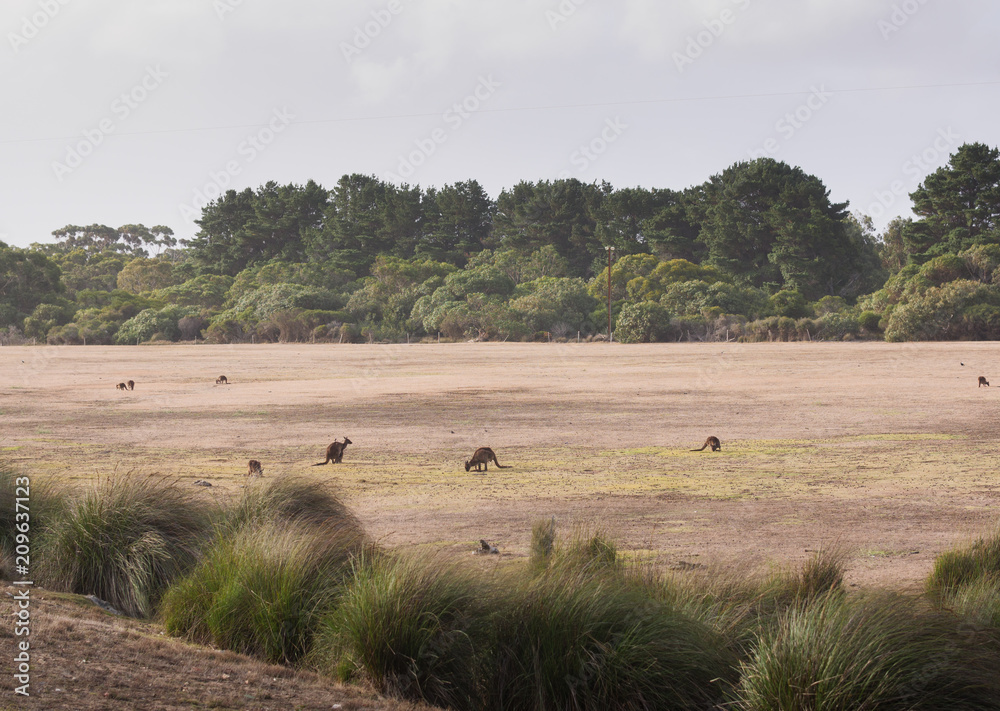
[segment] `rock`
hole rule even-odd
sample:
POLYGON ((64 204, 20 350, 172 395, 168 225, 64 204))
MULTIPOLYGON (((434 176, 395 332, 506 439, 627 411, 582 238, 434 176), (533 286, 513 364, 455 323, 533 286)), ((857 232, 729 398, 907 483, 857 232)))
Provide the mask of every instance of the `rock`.
POLYGON ((196 480, 196 481, 192 483, 197 486, 211 487, 212 485, 211 483, 203 480, 196 480))
POLYGON ((123 614, 117 610, 107 602, 102 600, 94 595, 88 595, 87 599, 91 601, 96 606, 115 615, 119 615, 123 614))

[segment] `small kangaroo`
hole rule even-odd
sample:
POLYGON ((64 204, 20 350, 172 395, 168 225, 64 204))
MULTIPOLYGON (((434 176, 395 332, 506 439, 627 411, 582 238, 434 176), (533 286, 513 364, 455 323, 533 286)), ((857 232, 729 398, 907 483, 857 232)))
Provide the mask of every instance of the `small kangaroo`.
POLYGON ((979 376, 978 380, 979 386, 977 387, 981 387, 984 385, 988 387, 990 386, 990 384, 984 376, 979 376))
POLYGON ((120 390, 124 390, 128 389, 126 383, 122 382, 116 385, 116 389, 120 390))
POLYGON ((263 476, 263 472, 261 463, 257 460, 251 459, 248 464, 248 477, 259 476, 263 476))
POLYGON ((480 466, 484 467, 488 472, 488 463, 491 461, 495 463, 498 468, 510 468, 499 464, 494 451, 488 447, 481 447, 476 450, 470 460, 465 462, 465 470, 469 472, 474 464, 477 472, 481 471, 480 466))
POLYGON ((129 390, 134 390, 135 384, 134 380, 130 380, 126 382, 129 390))
POLYGON ((225 375, 221 375, 216 379, 216 384, 229 384, 229 382, 226 376, 225 375))
POLYGON ((341 463, 346 446, 353 443, 346 436, 344 442, 337 442, 336 440, 327 447, 326 454, 326 458, 324 462, 314 464, 313 466, 319 466, 324 465, 330 462, 335 463, 341 463))
POLYGON ((689 451, 697 451, 699 452, 704 450, 708 447, 711 447, 711 452, 721 451, 721 442, 717 437, 713 436, 709 436, 702 447, 698 449, 694 449, 689 451))

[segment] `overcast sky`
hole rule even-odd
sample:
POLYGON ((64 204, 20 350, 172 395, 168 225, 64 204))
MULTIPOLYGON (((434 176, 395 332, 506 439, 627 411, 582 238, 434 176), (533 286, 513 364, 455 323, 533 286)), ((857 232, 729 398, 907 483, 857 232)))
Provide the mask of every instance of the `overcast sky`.
POLYGON ((767 154, 820 177, 835 199, 873 217, 880 228, 897 214, 909 214, 909 193, 963 142, 1000 143, 1000 6, 993 0, 389 0, 333 3, 316 0, 4 0, 0 23, 4 35, 0 55, 0 240, 18 246, 51 240, 51 232, 67 224, 163 224, 189 239, 202 202, 224 189, 314 180, 330 189, 344 173, 362 173, 428 187, 476 178, 493 197, 519 181, 566 177, 629 186, 681 189, 702 182, 736 162, 767 154))

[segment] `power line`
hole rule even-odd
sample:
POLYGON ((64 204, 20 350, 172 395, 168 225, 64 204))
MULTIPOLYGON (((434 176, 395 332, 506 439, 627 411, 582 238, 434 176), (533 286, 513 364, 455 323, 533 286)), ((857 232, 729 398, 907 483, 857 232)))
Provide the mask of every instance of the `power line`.
MULTIPOLYGON (((516 113, 534 111, 551 111, 571 109, 601 108, 676 103, 694 103, 698 102, 811 95, 815 89, 796 91, 716 95, 570 104, 565 104, 485 109, 477 109, 474 113, 483 114, 516 113)), ((868 93, 930 89, 975 87, 1000 85, 1000 80, 979 82, 911 85, 824 90, 827 94, 868 93)), ((292 120, 295 125, 311 125, 437 117, 442 111, 401 114, 390 114, 303 120, 292 120)), ((255 123, 153 130, 116 133, 107 133, 105 137, 123 137, 226 130, 263 127, 267 123, 255 123)), ((0 145, 22 143, 75 140, 81 137, 77 134, 70 136, 0 140, 0 145)))

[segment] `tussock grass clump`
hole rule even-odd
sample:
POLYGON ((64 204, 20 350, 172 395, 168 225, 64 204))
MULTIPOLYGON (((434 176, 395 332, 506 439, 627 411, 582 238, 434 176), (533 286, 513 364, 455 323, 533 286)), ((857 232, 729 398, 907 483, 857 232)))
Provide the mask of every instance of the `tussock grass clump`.
POLYGON ((579 531, 567 544, 556 548, 552 557, 552 567, 561 569, 565 568, 597 572, 607 572, 616 568, 619 564, 617 552, 617 546, 615 542, 602 533, 587 534, 579 531))
POLYGON ((627 582, 622 576, 564 570, 509 583, 492 619, 492 641, 483 661, 484 709, 644 709, 648 708, 707 709, 722 698, 723 680, 732 679, 735 661, 726 650, 724 639, 705 624, 648 595, 641 587, 627 582))
POLYGON ((817 551, 799 568, 776 573, 765 580, 760 588, 761 602, 776 609, 831 593, 843 591, 843 576, 848 556, 845 550, 838 548, 830 548, 817 551))
POLYGON ((331 527, 318 528, 301 522, 278 522, 256 526, 248 526, 216 540, 199 565, 169 590, 164 598, 161 611, 168 632, 274 662, 294 663, 308 651, 318 617, 329 609, 338 587, 349 571, 352 558, 360 553, 365 541, 349 526, 336 531, 331 527))
POLYGON ((943 603, 970 624, 978 628, 988 628, 994 631, 994 634, 1000 637, 1000 576, 983 576, 959 586, 949 593, 943 603))
POLYGON ((128 474, 104 479, 72 499, 51 519, 38 541, 37 558, 40 562, 37 579, 51 589, 80 594, 94 594, 129 616, 147 617, 152 614, 162 593, 173 580, 192 566, 211 527, 211 509, 204 501, 181 489, 174 480, 128 474))
POLYGON ((932 600, 943 603, 965 586, 985 579, 1000 579, 1000 531, 991 537, 981 538, 967 548, 952 550, 938 556, 935 561, 934 567, 925 584, 926 591, 932 600))
POLYGON ((857 597, 831 594, 792 606, 779 616, 777 626, 763 630, 752 655, 742 664, 736 707, 748 711, 888 711, 908 709, 994 709, 998 692, 996 660, 971 638, 960 633, 958 620, 949 615, 914 610, 914 601, 899 596, 857 597))
POLYGON ((478 682, 477 663, 484 646, 492 612, 486 586, 474 574, 427 558, 407 559, 382 557, 367 560, 355 566, 353 579, 346 587, 336 610, 324 618, 315 661, 319 668, 344 680, 356 675, 362 676, 383 693, 460 709, 477 708, 478 682))
POLYGON ((846 551, 839 549, 824 549, 816 553, 798 569, 786 568, 765 576, 755 575, 743 570, 711 570, 691 575, 675 576, 660 584, 657 596, 668 600, 689 614, 709 624, 727 639, 732 649, 741 655, 745 655, 765 629, 774 624, 779 615, 791 607, 822 596, 843 594, 843 572, 848 558, 846 551))
POLYGON ((556 525, 555 516, 547 520, 539 520, 533 524, 531 538, 529 560, 532 567, 536 569, 543 569, 548 566, 555 546, 556 538, 556 525))
POLYGON ((5 462, 0 459, 0 577, 9 578, 12 574, 16 545, 24 544, 25 538, 30 542, 40 535, 51 521, 58 516, 65 503, 65 497, 57 492, 49 483, 36 477, 27 477, 5 462), (18 512, 17 505, 17 498, 28 498, 27 505, 18 512))
POLYGON ((243 490, 241 496, 224 510, 221 527, 223 531, 234 531, 244 527, 251 527, 278 521, 286 521, 330 528, 343 532, 350 530, 359 538, 364 536, 363 527, 354 514, 326 483, 293 477, 285 477, 266 481, 250 481, 243 490))

